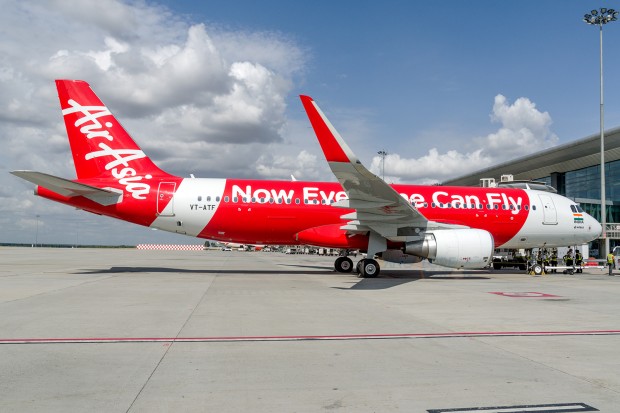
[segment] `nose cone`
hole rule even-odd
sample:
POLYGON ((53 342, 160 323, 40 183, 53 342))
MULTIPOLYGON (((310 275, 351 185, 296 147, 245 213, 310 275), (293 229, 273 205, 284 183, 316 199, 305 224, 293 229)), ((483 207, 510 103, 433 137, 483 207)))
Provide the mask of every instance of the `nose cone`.
POLYGON ((586 241, 588 242, 591 241, 600 237, 602 233, 602 225, 595 219, 591 216, 589 215, 585 215, 587 216, 586 225, 586 229, 590 238, 586 241))

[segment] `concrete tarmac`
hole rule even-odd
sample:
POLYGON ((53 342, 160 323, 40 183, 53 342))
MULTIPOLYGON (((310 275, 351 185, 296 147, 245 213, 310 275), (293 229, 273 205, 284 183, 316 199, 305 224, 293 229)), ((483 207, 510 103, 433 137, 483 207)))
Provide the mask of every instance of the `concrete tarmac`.
POLYGON ((527 412, 620 411, 620 277, 609 277, 601 269, 573 275, 555 274, 537 277, 511 271, 457 271, 419 263, 406 272, 386 264, 379 279, 361 279, 332 271, 334 258, 261 252, 186 251, 159 251, 90 249, 0 248, 0 411, 41 412, 242 412, 445 412, 527 412))

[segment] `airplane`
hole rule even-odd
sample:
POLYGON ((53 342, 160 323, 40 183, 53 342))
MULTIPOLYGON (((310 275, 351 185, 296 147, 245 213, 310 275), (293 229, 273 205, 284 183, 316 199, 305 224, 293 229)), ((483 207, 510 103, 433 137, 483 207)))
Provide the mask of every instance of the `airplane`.
MULTIPOLYGON (((36 184, 36 195, 90 212, 157 229, 223 242, 260 245, 305 245, 367 252, 355 267, 360 277, 375 278, 381 271, 375 256, 389 262, 418 262, 424 259, 442 266, 460 269, 482 268, 489 265, 495 248, 519 248, 552 247, 584 244, 598 237, 602 229, 601 225, 571 200, 550 191, 549 187, 524 184, 523 188, 456 187, 389 184, 371 172, 363 165, 311 97, 300 97, 327 161, 338 182, 322 182, 242 179, 185 178, 172 175, 160 169, 139 147, 86 82, 79 80, 55 80, 77 175, 77 179, 67 179, 35 171, 17 170, 10 173, 36 184)), ((351 272, 354 268, 352 259, 345 255, 335 259, 334 267, 337 272, 351 272)))

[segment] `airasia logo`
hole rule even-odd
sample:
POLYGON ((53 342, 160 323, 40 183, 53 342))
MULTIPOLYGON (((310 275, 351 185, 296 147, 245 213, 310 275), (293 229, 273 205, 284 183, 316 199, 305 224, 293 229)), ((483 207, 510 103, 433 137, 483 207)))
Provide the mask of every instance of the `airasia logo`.
POLYGON ((114 124, 108 121, 102 125, 100 119, 113 114, 104 106, 83 106, 74 100, 69 98, 68 103, 70 107, 62 110, 63 116, 78 112, 78 117, 74 124, 87 139, 101 139, 97 146, 100 150, 90 152, 85 155, 85 159, 89 160, 101 157, 109 157, 113 158, 105 165, 105 170, 109 171, 119 184, 136 199, 145 199, 150 191, 150 185, 142 180, 153 178, 148 174, 142 176, 129 164, 133 161, 147 157, 141 149, 134 149, 112 148, 107 142, 114 143, 114 137, 107 128, 111 128, 114 124))

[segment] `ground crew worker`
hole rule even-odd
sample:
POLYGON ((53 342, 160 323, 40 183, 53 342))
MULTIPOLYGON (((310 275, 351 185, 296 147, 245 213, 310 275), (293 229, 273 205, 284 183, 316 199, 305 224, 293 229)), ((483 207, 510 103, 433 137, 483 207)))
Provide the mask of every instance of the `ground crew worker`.
POLYGON ((567 253, 567 257, 566 264, 568 266, 573 266, 573 253, 572 249, 569 249, 567 253))
POLYGON ((526 268, 528 272, 532 264, 532 259, 531 250, 529 249, 527 250, 526 251, 526 257, 525 255, 526 263, 526 268))
POLYGON ((613 275, 612 271, 614 264, 614 260, 615 258, 612 252, 609 252, 607 255, 607 264, 609 268, 609 274, 607 275, 611 276, 613 275))
POLYGON ((579 250, 577 249, 575 252, 575 258, 576 272, 578 273, 582 273, 582 267, 583 257, 579 250))
MULTIPOLYGON (((552 267, 557 267, 558 261, 557 252, 558 251, 554 249, 552 252, 550 259, 550 262, 552 267)), ((558 271, 554 268, 552 270, 553 273, 555 273, 558 271)))

